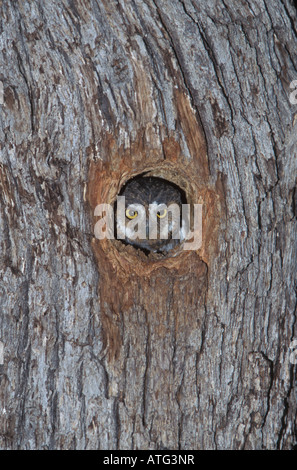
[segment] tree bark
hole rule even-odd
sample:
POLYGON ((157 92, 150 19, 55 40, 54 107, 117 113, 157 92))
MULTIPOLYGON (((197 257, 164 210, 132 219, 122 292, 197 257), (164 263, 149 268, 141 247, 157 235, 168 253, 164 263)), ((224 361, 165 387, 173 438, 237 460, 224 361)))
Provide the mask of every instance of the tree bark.
POLYGON ((297 78, 297 9, 290 0, 209 1, 187 0, 67 0, 42 2, 38 0, 2 0, 1 5, 1 45, 0 94, 1 129, 0 198, 1 217, 0 354, 0 449, 292 449, 297 441, 296 396, 296 366, 292 358, 292 341, 296 339, 297 171, 297 107, 290 99, 290 83, 297 78), (179 184, 192 203, 203 203, 203 241, 201 249, 154 260, 116 240, 97 240, 94 235, 94 209, 99 202, 112 202, 125 180, 146 171, 179 184))

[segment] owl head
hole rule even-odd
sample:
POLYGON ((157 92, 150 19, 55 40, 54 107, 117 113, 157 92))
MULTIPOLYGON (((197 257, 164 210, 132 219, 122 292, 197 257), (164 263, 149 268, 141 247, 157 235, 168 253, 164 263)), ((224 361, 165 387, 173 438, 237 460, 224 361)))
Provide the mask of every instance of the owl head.
POLYGON ((125 214, 116 224, 119 230, 124 231, 125 235, 124 242, 141 249, 145 252, 167 252, 177 246, 182 241, 182 205, 185 201, 183 191, 172 183, 161 178, 147 176, 138 176, 129 181, 123 188, 119 195, 125 197, 125 214))

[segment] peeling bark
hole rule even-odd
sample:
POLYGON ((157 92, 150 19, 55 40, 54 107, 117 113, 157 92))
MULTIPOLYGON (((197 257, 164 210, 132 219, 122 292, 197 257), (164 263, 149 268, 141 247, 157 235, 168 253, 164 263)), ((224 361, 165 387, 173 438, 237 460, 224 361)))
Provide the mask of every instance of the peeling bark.
POLYGON ((295 1, 283 0, 238 2, 185 0, 110 0, 1 1, 1 60, 0 79, 2 83, 0 178, 0 269, 0 338, 3 357, 0 361, 0 449, 291 449, 296 443, 296 366, 290 360, 290 345, 296 336, 296 262, 297 248, 296 191, 297 157, 296 106, 290 102, 290 83, 297 78, 296 38, 297 22, 295 1), (150 259, 133 248, 111 240, 97 241, 94 236, 94 207, 100 202, 112 202, 125 180, 144 171, 170 179, 185 190, 191 202, 203 202, 203 244, 199 250, 161 259, 150 259))

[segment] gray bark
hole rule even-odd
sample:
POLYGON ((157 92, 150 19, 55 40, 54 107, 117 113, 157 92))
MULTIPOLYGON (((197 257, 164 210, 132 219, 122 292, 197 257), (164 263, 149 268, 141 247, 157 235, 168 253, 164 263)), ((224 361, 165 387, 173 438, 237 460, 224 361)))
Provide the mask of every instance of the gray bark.
POLYGON ((0 107, 1 132, 0 193, 1 225, 0 338, 3 355, 0 366, 0 449, 291 449, 296 443, 296 366, 290 360, 290 345, 296 336, 297 174, 297 105, 290 102, 290 82, 297 79, 297 30, 296 7, 288 0, 211 1, 185 0, 50 0, 2 0, 1 4, 0 79, 3 84, 3 103, 0 107), (133 174, 149 167, 179 177, 190 178, 204 196, 206 228, 202 251, 182 255, 152 270, 134 252, 123 253, 112 241, 101 250, 99 241, 94 239, 94 208, 96 187, 116 186, 124 172, 133 174), (125 275, 112 265, 125 259, 130 262, 125 275))

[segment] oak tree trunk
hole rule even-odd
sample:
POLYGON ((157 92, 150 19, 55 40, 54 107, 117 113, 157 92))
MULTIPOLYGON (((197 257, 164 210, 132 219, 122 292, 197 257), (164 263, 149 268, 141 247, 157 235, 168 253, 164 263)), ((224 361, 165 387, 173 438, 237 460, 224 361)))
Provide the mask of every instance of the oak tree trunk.
POLYGON ((206 2, 197 0, 4 0, 0 2, 0 83, 1 157, 0 166, 0 264, 0 449, 291 449, 296 443, 296 368, 292 346, 296 338, 297 172, 297 106, 289 84, 297 78, 297 21, 295 4, 289 0, 210 0, 206 2), (192 203, 203 203, 203 240, 201 248, 154 260, 117 240, 99 240, 94 237, 95 207, 100 202, 112 202, 124 182, 143 171, 179 184, 192 203))

